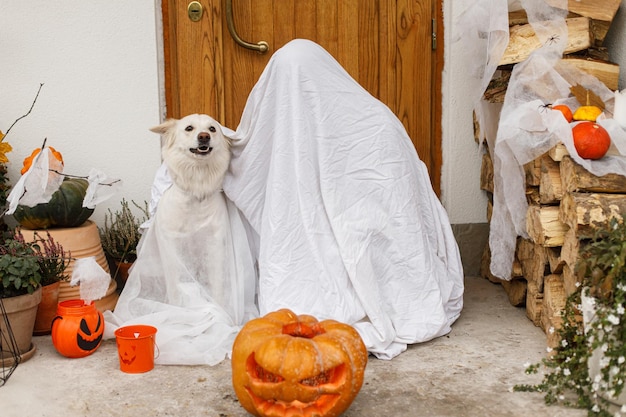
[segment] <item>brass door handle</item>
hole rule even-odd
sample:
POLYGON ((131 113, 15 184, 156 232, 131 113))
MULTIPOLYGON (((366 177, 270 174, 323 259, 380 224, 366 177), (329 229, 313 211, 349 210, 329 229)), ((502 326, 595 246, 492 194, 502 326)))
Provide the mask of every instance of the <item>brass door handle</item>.
POLYGON ((230 33, 235 42, 241 46, 248 49, 254 50, 262 54, 265 53, 269 50, 269 44, 264 41, 260 41, 255 44, 247 42, 241 39, 237 33, 234 24, 232 8, 232 0, 226 0, 226 13, 227 25, 230 33))

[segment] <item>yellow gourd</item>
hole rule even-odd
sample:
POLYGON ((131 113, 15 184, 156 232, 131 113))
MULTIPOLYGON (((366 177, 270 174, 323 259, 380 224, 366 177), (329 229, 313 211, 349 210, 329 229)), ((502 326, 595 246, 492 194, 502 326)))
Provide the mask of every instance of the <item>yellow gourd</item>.
POLYGON ((573 115, 573 119, 577 121, 590 121, 595 122, 598 116, 602 113, 602 109, 596 106, 590 105, 581 106, 575 111, 573 115))

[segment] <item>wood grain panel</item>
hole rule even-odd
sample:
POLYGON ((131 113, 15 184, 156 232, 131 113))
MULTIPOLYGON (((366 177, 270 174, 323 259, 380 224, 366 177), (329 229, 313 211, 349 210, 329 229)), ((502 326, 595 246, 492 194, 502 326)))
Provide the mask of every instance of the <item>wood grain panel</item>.
POLYGON ((318 18, 316 12, 316 2, 308 0, 300 0, 294 2, 294 22, 296 38, 309 39, 316 39, 317 35, 316 34, 317 22, 318 18))

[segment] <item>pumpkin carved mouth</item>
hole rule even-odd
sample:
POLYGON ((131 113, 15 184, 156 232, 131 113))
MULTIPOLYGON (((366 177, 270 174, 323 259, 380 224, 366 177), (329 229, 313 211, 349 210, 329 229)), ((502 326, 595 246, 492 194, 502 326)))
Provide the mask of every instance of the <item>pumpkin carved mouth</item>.
POLYGON ((250 386, 246 388, 257 409, 269 416, 281 416, 290 415, 307 416, 324 415, 335 406, 340 397, 340 391, 346 381, 347 374, 344 363, 331 369, 324 371, 317 375, 305 378, 298 381, 290 381, 281 376, 266 370, 256 362, 254 352, 248 358, 247 367, 250 378, 250 386), (287 390, 296 391, 298 399, 294 399, 290 401, 277 399, 272 396, 271 392, 284 392, 287 390))

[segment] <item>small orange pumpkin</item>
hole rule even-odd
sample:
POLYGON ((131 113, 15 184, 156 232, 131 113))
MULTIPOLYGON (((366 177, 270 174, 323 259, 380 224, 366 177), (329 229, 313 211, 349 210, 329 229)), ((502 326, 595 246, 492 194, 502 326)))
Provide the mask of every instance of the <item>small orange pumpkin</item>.
POLYGON ((607 152, 611 143, 611 139, 609 133, 602 126, 590 121, 584 121, 575 125, 572 130, 574 145, 580 157, 594 160, 602 158, 607 152))
POLYGON ((94 352, 100 345, 102 340, 104 329, 104 320, 103 315, 100 311, 96 309, 95 303, 85 304, 83 300, 74 299, 60 302, 57 307, 57 316, 53 319, 51 332, 53 345, 61 355, 72 358, 78 358, 87 356, 94 352))
MULTIPOLYGON (((31 154, 31 155, 25 158, 23 162, 23 166, 21 170, 21 174, 24 175, 30 168, 36 156, 41 152, 41 148, 36 148, 31 154)), ((55 158, 63 165, 63 159, 61 153, 57 151, 52 147, 49 148, 55 158)))
POLYGON ((571 110, 568 106, 563 104, 562 104, 552 106, 552 110, 556 110, 561 112, 568 123, 572 122, 573 118, 573 114, 571 110))
POLYGON ((340 415, 349 407, 361 388, 368 356, 367 350, 359 334, 352 326, 332 320, 318 322, 316 318, 306 315, 297 315, 288 309, 282 309, 250 321, 240 331, 233 345, 232 360, 232 375, 233 387, 242 406, 250 413, 258 417, 297 416, 310 416, 331 417, 340 415))

